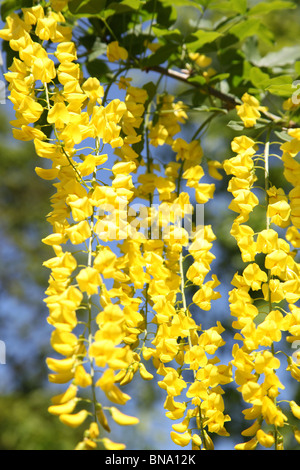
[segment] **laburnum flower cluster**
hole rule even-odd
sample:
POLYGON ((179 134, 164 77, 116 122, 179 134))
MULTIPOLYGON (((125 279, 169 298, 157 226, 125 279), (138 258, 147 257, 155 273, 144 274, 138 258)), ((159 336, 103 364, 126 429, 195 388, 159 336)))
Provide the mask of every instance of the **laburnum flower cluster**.
MULTIPOLYGON (((213 435, 228 436, 226 424, 230 419, 224 401, 225 386, 234 380, 248 407, 244 412, 245 418, 255 422, 242 433, 251 439, 235 447, 239 449, 254 449, 258 443, 265 447, 283 448, 281 429, 289 422, 279 398, 284 387, 276 371, 281 367, 280 349, 275 348, 286 331, 289 343, 300 339, 299 322, 300 309, 296 305, 300 297, 299 265, 295 259, 300 243, 299 164, 296 157, 300 149, 300 131, 290 131, 291 140, 281 146, 285 178, 293 187, 289 194, 269 183, 269 142, 261 155, 255 141, 246 136, 236 137, 232 143, 232 151, 237 154, 223 163, 208 159, 208 176, 222 180, 221 169, 232 176, 227 190, 234 196, 229 208, 238 214, 232 226, 231 233, 238 245, 245 268, 234 276, 229 297, 231 314, 236 318, 232 325, 237 331, 232 362, 221 364, 218 351, 224 344, 222 323, 206 328, 196 322, 193 310, 210 311, 213 301, 220 298, 218 277, 213 272, 213 243, 216 239, 212 226, 195 222, 192 232, 182 223, 186 215, 195 216, 194 202, 202 207, 214 197, 215 185, 206 179, 203 150, 199 139, 184 140, 181 132, 188 118, 188 108, 167 91, 155 94, 155 100, 149 97, 147 89, 133 86, 129 77, 118 72, 114 82, 104 86, 94 77, 85 78, 67 18, 67 0, 52 0, 46 8, 38 5, 10 15, 0 35, 16 54, 6 77, 16 118, 12 123, 14 138, 23 141, 31 141, 41 162, 35 169, 39 177, 53 182, 54 193, 51 198, 51 210, 47 216, 53 232, 42 240, 53 251, 50 259, 43 263, 50 273, 45 302, 48 308, 53 356, 46 359, 50 382, 62 389, 53 399, 48 411, 70 427, 85 426, 83 438, 76 448, 82 450, 104 449, 123 450, 126 446, 107 437, 112 421, 122 426, 137 425, 140 419, 120 411, 131 398, 122 388, 138 376, 147 381, 158 375, 158 385, 165 393, 164 410, 172 423, 171 440, 182 448, 191 445, 193 450, 214 448, 213 435), (261 205, 255 186, 260 161, 264 161, 265 227, 257 234, 251 226, 251 213, 261 205), (158 148, 174 154, 174 160, 163 165, 153 156, 158 148), (191 286, 194 292, 190 303, 188 299, 191 286), (287 301, 288 311, 281 307, 283 301, 287 301), (285 230, 285 235, 279 236, 279 229, 285 230), (252 294, 261 291, 261 299, 252 294)), ((254 97, 245 94, 237 111, 247 128, 253 126, 265 110, 254 97)), ((107 60, 117 68, 127 63, 129 52, 114 39, 107 46, 107 60)), ((300 367, 287 356, 287 370, 293 379, 300 380, 300 367)), ((204 69, 211 64, 211 58, 194 53, 190 58, 204 69)), ((290 401, 290 409, 295 417, 300 418, 300 406, 290 401)), ((300 441, 299 432, 295 429, 295 438, 300 441)), ((209 69, 206 77, 215 72, 209 69)))
MULTIPOLYGON (((122 449, 125 445, 112 442, 108 437, 100 438, 99 423, 104 429, 109 430, 107 415, 120 425, 138 424, 138 419, 123 413, 115 405, 124 405, 131 398, 117 386, 117 374, 139 363, 139 357, 130 346, 137 338, 140 331, 137 327, 144 320, 139 311, 139 299, 133 298, 133 290, 128 283, 131 278, 126 272, 130 262, 129 255, 118 258, 105 242, 112 238, 112 232, 120 229, 101 213, 106 204, 121 212, 134 194, 131 174, 138 167, 132 145, 141 139, 136 130, 140 125, 140 113, 147 96, 144 90, 127 87, 125 101, 114 99, 103 103, 104 90, 99 81, 92 77, 85 80, 77 56, 76 46, 72 40, 72 28, 64 26, 65 20, 60 10, 67 2, 52 2, 52 9, 45 10, 40 6, 22 9, 22 17, 16 14, 10 16, 1 35, 18 54, 6 76, 16 116, 13 126, 14 137, 23 141, 33 141, 36 153, 47 164, 36 167, 36 173, 45 180, 54 180, 55 193, 51 199, 52 210, 47 217, 53 228, 53 232, 42 241, 53 248, 54 256, 43 264, 51 270, 45 301, 49 310, 48 322, 53 328, 51 344, 56 355, 47 359, 50 383, 68 386, 62 393, 53 397, 49 412, 58 416, 61 421, 71 427, 78 427, 90 417, 90 423, 78 448, 95 449, 99 442, 107 449, 122 449), (111 184, 105 184, 97 178, 109 156, 103 152, 104 145, 119 155, 112 168, 106 170, 112 179, 111 184), (39 122, 46 111, 46 126, 52 126, 54 138, 48 138, 39 122), (104 408, 96 397, 98 388, 111 404, 104 408), (49 41, 55 46, 54 52, 48 53, 43 45, 49 41), (84 398, 84 390, 89 387, 92 391, 90 399, 84 398), (94 303, 98 301, 98 313, 94 319, 94 303), (105 279, 112 280, 111 288, 106 287, 105 279), (81 149, 83 141, 96 143, 93 148, 89 142, 81 149)), ((144 366, 140 374, 148 377, 144 366)))
MULTIPOLYGON (((299 339, 299 309, 297 305, 300 295, 299 263, 295 260, 296 250, 299 246, 299 236, 297 214, 299 207, 295 198, 298 178, 291 168, 298 168, 299 164, 296 159, 299 148, 299 130, 290 130, 289 134, 294 139, 281 145, 282 157, 285 177, 295 187, 286 195, 283 189, 271 185, 269 161, 271 157, 269 140, 264 144, 256 145, 255 141, 244 135, 233 140, 232 149, 237 155, 223 163, 227 174, 232 176, 227 187, 233 198, 229 208, 238 214, 234 221, 231 232, 239 247, 243 262, 247 264, 241 273, 236 273, 232 281, 233 289, 229 294, 230 312, 236 319, 232 324, 233 328, 240 331, 234 336, 240 343, 235 344, 232 352, 235 371, 235 381, 244 401, 250 406, 244 411, 245 419, 255 421, 241 433, 246 438, 245 442, 236 445, 236 449, 252 450, 259 444, 266 448, 283 449, 283 431, 288 422, 287 412, 284 408, 288 400, 280 399, 280 394, 285 388, 279 373, 282 362, 286 363, 286 369, 297 382, 300 378, 300 370, 299 363, 281 350, 281 341, 285 336, 287 342, 292 343, 299 339), (261 203, 255 189, 259 171, 263 172, 265 200, 265 221, 261 230, 256 234, 249 223, 252 213, 261 203), (259 153, 262 146, 264 153, 259 153)), ((246 121, 259 107, 257 100, 247 100, 248 104, 254 107, 251 111, 239 108, 241 118, 246 121)), ((300 407, 292 399, 289 403, 290 411, 298 419, 300 407)), ((299 443, 299 430, 293 428, 295 439, 299 443)))

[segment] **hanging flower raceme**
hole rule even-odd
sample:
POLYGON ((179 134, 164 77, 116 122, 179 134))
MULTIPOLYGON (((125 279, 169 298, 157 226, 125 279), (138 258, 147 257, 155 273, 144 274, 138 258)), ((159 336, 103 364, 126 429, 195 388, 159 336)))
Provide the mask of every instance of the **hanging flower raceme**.
POLYGON ((156 223, 154 232, 160 240, 154 240, 146 246, 152 250, 143 256, 147 260, 146 271, 150 277, 145 294, 147 311, 153 314, 152 323, 157 327, 151 346, 143 348, 143 355, 146 360, 152 358, 153 364, 161 378, 157 384, 168 394, 165 402, 166 416, 173 421, 182 420, 172 426, 171 438, 175 444, 184 447, 191 445, 193 449, 214 448, 210 433, 226 435, 225 424, 230 418, 224 412, 225 407, 222 397, 222 385, 231 382, 231 368, 218 364, 218 357, 209 358, 224 344, 221 334, 224 330, 221 325, 206 330, 197 325, 186 302, 186 290, 187 284, 194 286, 198 289, 191 303, 202 310, 210 310, 212 301, 221 297, 215 290, 219 283, 216 276, 212 274, 212 280, 205 282, 215 256, 210 252, 215 236, 210 226, 191 227, 184 219, 194 213, 189 192, 191 189, 198 204, 203 204, 212 199, 215 185, 200 182, 204 174, 202 163, 203 152, 199 140, 188 142, 177 135, 186 116, 185 111, 176 114, 172 96, 164 95, 158 101, 156 125, 149 124, 149 132, 150 144, 155 148, 159 146, 170 146, 176 155, 176 161, 168 163, 165 167, 164 176, 156 176, 153 170, 160 167, 150 159, 155 152, 148 153, 148 171, 139 177, 140 186, 138 193, 152 202, 157 196, 159 201, 158 210, 153 216, 156 223), (185 275, 184 269, 184 249, 187 253, 186 259, 194 259, 185 275), (185 189, 181 188, 185 182, 185 189))
MULTIPOLYGON (((60 11, 67 2, 53 2, 53 9, 45 13, 41 6, 23 9, 23 20, 16 15, 8 17, 6 26, 1 34, 19 54, 6 76, 16 114, 14 136, 22 140, 33 140, 38 157, 51 165, 36 168, 37 175, 48 180, 54 180, 55 194, 51 197, 52 210, 47 217, 53 228, 53 233, 42 240, 54 250, 54 257, 43 264, 51 270, 45 301, 49 310, 48 322, 53 328, 51 344, 56 356, 47 359, 50 382, 68 387, 65 391, 53 398, 49 411, 70 427, 78 427, 89 418, 90 424, 78 448, 94 449, 99 441, 108 449, 120 448, 121 444, 116 444, 106 438, 100 439, 99 426, 109 431, 107 416, 120 425, 135 425, 139 419, 123 414, 116 406, 123 406, 130 398, 117 384, 121 372, 140 367, 140 359, 131 346, 141 332, 135 328, 144 321, 139 312, 139 301, 133 298, 128 283, 135 282, 135 272, 131 271, 127 274, 128 261, 117 257, 104 242, 120 238, 128 226, 123 227, 116 214, 126 221, 127 205, 134 193, 130 173, 136 170, 135 155, 131 144, 140 141, 135 128, 139 128, 138 115, 141 111, 133 107, 141 107, 146 95, 136 100, 137 92, 134 88, 127 95, 127 103, 114 98, 106 106, 101 102, 105 92, 98 80, 93 78, 83 79, 77 59, 76 46, 71 40, 71 30, 62 26, 64 18, 60 11), (112 165, 113 185, 106 185, 98 180, 98 174, 109 157, 100 149, 105 145, 120 152, 121 160, 112 165), (31 127, 46 109, 48 126, 52 126, 55 138, 51 140, 38 128, 31 127), (59 42, 52 60, 43 46, 31 39, 31 32, 44 41, 59 42), (76 149, 87 138, 95 140, 95 148, 87 156, 76 149), (104 406, 97 400, 98 389, 115 406, 104 406), (82 400, 82 390, 89 388, 93 391, 87 407, 82 400), (112 219, 102 214, 103 206, 113 213, 112 219), (73 247, 86 262, 85 266, 79 263, 73 247), (93 322, 94 306, 98 302, 99 313, 93 322), (114 287, 109 290, 104 282, 113 279, 114 287), (122 127, 126 126, 125 139, 120 136, 122 127), (42 83, 44 99, 36 85, 42 83), (60 84, 53 87, 54 79, 60 84)), ((147 379, 147 372, 144 367, 141 374, 147 379)))
MULTIPOLYGON (((284 300, 288 302, 290 309, 294 309, 294 305, 299 299, 299 267, 286 240, 280 237, 275 227, 285 228, 289 226, 291 210, 288 200, 282 189, 271 186, 269 170, 269 142, 267 142, 262 155, 257 154, 257 148, 254 141, 245 136, 233 139, 232 148, 239 155, 225 162, 224 167, 226 172, 233 175, 227 188, 235 197, 229 207, 239 214, 233 224, 231 233, 236 240, 241 252, 242 259, 247 265, 240 274, 236 273, 232 282, 234 288, 229 295, 231 314, 238 319, 231 325, 240 332, 235 335, 236 340, 241 341, 242 345, 235 344, 233 348, 233 359, 232 363, 235 368, 235 380, 245 402, 251 406, 244 411, 245 420, 255 420, 253 424, 241 434, 251 439, 237 445, 235 449, 253 449, 259 444, 265 447, 283 448, 283 440, 280 430, 284 427, 288 419, 278 403, 280 392, 284 387, 276 372, 281 366, 281 362, 275 351, 276 344, 282 340, 282 333, 289 330, 292 314, 277 306, 284 300), (255 161, 264 161, 265 194, 266 198, 265 227, 256 235, 250 225, 245 224, 249 219, 251 214, 260 203, 258 197, 252 192, 253 184, 257 179, 255 161), (260 291, 264 300, 265 310, 256 302, 253 295, 254 291, 260 291), (265 257, 263 265, 259 265, 257 261, 261 256, 265 257)), ((292 369, 295 377, 297 366, 288 359, 288 370, 292 369)))

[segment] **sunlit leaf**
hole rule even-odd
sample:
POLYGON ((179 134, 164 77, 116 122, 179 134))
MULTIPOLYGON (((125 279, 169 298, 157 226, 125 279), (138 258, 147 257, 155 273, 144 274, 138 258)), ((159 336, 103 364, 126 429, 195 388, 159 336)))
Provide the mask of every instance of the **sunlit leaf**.
POLYGON ((266 14, 271 12, 275 10, 292 9, 296 8, 296 4, 292 2, 277 0, 273 1, 267 2, 261 2, 256 5, 249 10, 248 14, 249 16, 253 15, 257 15, 266 14))
POLYGON ((221 36, 221 33, 216 32, 212 31, 207 31, 199 30, 188 37, 186 41, 187 41, 187 46, 189 51, 193 52, 197 51, 203 46, 214 41, 221 36))

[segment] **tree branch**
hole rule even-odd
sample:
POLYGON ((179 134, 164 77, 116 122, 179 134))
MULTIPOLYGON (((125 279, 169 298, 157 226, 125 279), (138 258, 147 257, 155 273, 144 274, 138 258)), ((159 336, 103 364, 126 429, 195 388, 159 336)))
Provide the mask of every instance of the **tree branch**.
MULTIPOLYGON (((146 72, 151 71, 157 72, 168 77, 178 80, 199 89, 203 93, 214 97, 219 99, 224 103, 225 107, 228 111, 235 109, 236 106, 242 103, 238 101, 231 95, 226 94, 220 91, 209 85, 204 86, 198 83, 194 82, 188 82, 191 75, 189 71, 185 70, 178 71, 170 69, 166 69, 158 65, 156 66, 151 66, 144 69, 146 72)), ((262 113, 269 119, 275 123, 283 128, 298 128, 299 124, 293 121, 285 122, 281 117, 266 111, 262 113)))

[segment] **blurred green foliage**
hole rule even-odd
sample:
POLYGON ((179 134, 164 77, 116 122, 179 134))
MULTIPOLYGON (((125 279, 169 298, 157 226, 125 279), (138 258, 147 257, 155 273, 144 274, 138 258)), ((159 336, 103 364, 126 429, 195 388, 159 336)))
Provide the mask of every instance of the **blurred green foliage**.
POLYGON ((61 425, 60 421, 55 417, 49 414, 47 410, 50 402, 50 396, 46 395, 44 390, 34 390, 26 394, 16 393, 0 397, 0 414, 1 418, 0 433, 0 450, 69 450, 75 447, 82 437, 82 430, 78 429, 74 430, 61 425))

